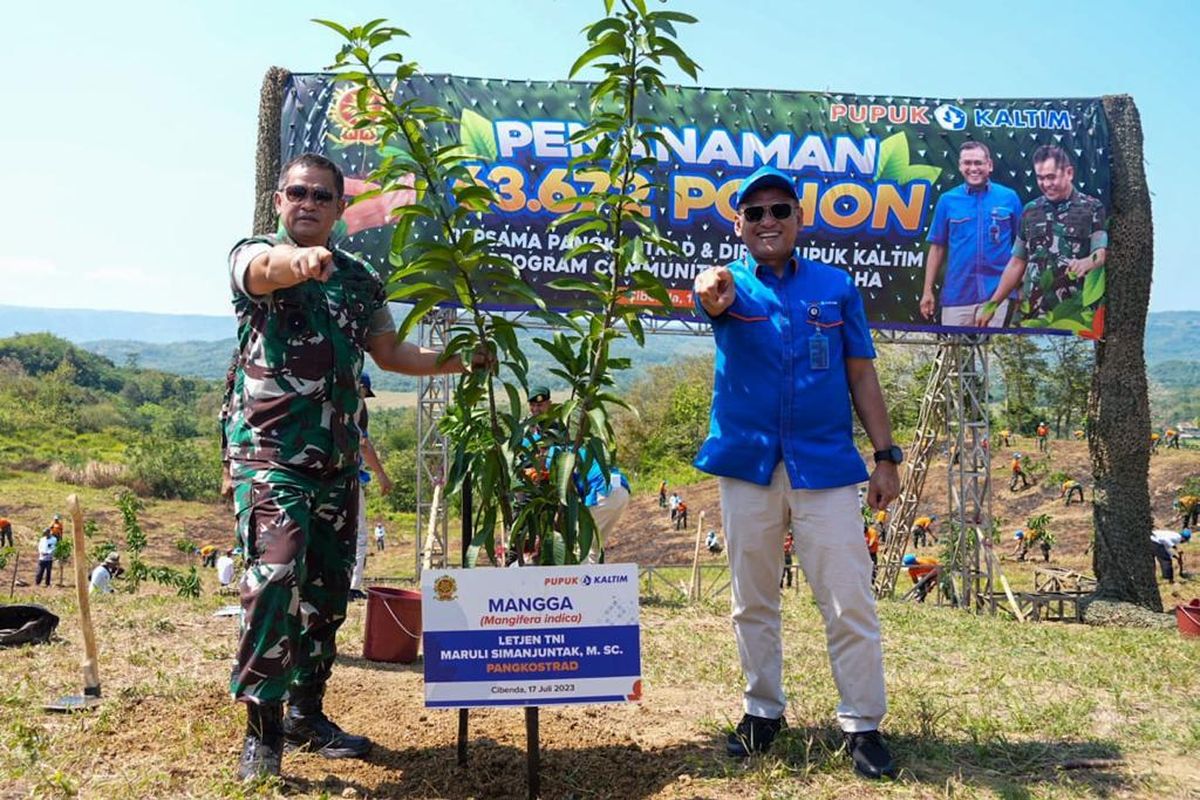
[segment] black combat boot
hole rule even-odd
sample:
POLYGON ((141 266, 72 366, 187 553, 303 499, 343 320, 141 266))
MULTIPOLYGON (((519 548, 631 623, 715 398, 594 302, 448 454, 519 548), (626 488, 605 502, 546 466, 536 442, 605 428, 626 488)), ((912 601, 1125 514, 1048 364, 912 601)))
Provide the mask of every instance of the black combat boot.
POLYGON ((370 751, 372 744, 367 737, 348 734, 323 713, 322 704, 328 672, 309 683, 291 686, 288 710, 283 722, 284 736, 289 747, 317 753, 327 758, 362 758, 370 751))
POLYGON ((262 777, 279 776, 281 769, 281 759, 283 747, 282 705, 278 703, 259 704, 247 701, 247 729, 238 770, 239 777, 244 781, 262 777))

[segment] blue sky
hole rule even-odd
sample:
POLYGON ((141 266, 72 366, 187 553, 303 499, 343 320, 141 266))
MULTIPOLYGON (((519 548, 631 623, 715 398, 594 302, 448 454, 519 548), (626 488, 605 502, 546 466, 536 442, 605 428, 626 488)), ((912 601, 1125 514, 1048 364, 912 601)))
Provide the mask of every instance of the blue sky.
MULTIPOLYGON (((216 314, 230 313, 224 255, 251 224, 257 101, 263 73, 273 64, 299 72, 320 70, 337 50, 336 35, 308 21, 317 16, 352 24, 383 16, 413 35, 404 52, 428 71, 472 76, 561 79, 582 47, 581 26, 602 14, 601 0, 460 0, 456 2, 279 2, 75 2, 6 5, 0 48, 8 62, 0 145, 10 189, 0 196, 0 274, 3 304, 216 314)), ((1178 2, 1119 2, 1011 2, 997 6, 952 2, 858 4, 676 0, 669 7, 699 16, 680 41, 703 68, 700 85, 949 97, 1082 97, 1124 92, 1134 95, 1144 124, 1147 170, 1154 203, 1156 263, 1151 305, 1153 311, 1200 309, 1200 291, 1192 274, 1200 172, 1192 140, 1200 131, 1200 50, 1195 43, 1200 3, 1178 2)))

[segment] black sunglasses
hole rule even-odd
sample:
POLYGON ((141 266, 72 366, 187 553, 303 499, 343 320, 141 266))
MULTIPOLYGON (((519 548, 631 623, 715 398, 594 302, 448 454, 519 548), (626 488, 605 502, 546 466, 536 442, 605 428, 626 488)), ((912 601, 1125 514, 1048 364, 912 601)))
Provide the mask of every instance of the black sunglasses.
POLYGON ((321 205, 325 205, 331 203, 335 197, 334 193, 327 189, 323 188, 311 188, 301 185, 289 185, 283 191, 285 196, 290 202, 297 203, 304 202, 310 195, 310 191, 314 203, 321 205))
POLYGON ((760 205, 754 205, 746 206, 740 211, 743 217, 747 222, 754 223, 761 222, 768 209, 774 219, 780 221, 788 219, 792 214, 795 208, 791 203, 773 203, 768 206, 760 205))

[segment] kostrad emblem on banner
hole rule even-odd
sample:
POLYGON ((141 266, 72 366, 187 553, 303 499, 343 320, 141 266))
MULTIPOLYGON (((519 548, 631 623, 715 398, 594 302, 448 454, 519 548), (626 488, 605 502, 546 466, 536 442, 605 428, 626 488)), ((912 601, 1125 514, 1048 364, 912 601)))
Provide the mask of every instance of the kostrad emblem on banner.
POLYGON ((934 109, 934 118, 943 129, 957 131, 965 129, 967 121, 967 115, 965 111, 957 106, 952 104, 943 104, 934 109))

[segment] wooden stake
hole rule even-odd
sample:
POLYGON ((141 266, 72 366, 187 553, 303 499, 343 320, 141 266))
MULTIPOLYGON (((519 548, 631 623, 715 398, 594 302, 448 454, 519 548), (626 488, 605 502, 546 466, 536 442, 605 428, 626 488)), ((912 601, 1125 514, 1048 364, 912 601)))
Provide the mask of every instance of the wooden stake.
POLYGON ((700 597, 700 558, 702 535, 705 513, 702 509, 698 514, 698 524, 696 532, 693 566, 689 595, 689 601, 694 602, 698 601, 700 597))

